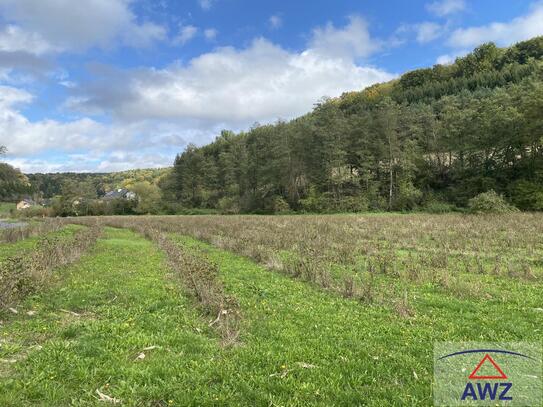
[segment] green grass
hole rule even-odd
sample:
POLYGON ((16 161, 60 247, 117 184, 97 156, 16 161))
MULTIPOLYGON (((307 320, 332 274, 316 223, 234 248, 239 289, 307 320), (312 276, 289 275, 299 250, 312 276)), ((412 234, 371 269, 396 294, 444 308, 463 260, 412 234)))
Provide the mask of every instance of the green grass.
MULTIPOLYGON (((39 236, 34 236, 12 243, 0 243, 0 261, 14 255, 23 254, 30 251, 35 248, 41 237, 39 236)), ((76 225, 68 225, 57 231, 47 233, 46 236, 54 237, 69 238, 73 236, 75 232, 84 228, 84 226, 76 225)))
POLYGON ((37 404, 54 406, 98 404, 96 390, 122 399, 133 405, 137 399, 144 406, 160 401, 166 402, 178 397, 190 401, 187 388, 206 388, 200 377, 205 377, 205 365, 213 364, 217 341, 203 320, 199 319, 188 300, 181 295, 178 286, 167 279, 163 256, 151 243, 127 231, 108 230, 104 239, 99 240, 97 247, 77 264, 60 271, 65 281, 63 286, 28 299, 14 318, 3 328, 0 359, 18 361, 11 364, 4 364, 4 373, 0 380, 0 406, 15 406, 37 404), (146 355, 146 359, 139 361, 135 360, 142 350, 146 355), (27 316, 22 309, 36 311, 34 316, 27 316), (149 346, 157 346, 154 350, 144 351, 149 346), (77 312, 78 317, 64 311, 77 312))
POLYGON ((431 405, 432 355, 434 342, 446 340, 542 341, 543 313, 539 312, 541 284, 512 281, 508 284, 488 278, 488 284, 497 284, 496 292, 506 291, 503 297, 461 299, 427 285, 412 286, 414 314, 411 318, 401 317, 389 307, 361 304, 267 270, 249 260, 182 236, 174 236, 177 243, 202 251, 220 266, 220 276, 228 293, 238 298, 242 315, 240 344, 230 348, 221 348, 219 336, 206 325, 210 318, 199 316, 195 305, 168 274, 163 254, 150 242, 126 230, 108 229, 93 251, 76 264, 59 271, 63 285, 28 299, 1 329, 0 359, 16 363, 0 362, 0 405, 107 405, 97 400, 96 390, 121 400, 126 405, 244 405, 248 406, 363 405, 375 406, 402 405, 431 405), (143 350, 146 356, 142 361, 136 358, 143 350), (27 310, 36 311, 32 317, 25 314, 27 310), (142 349, 151 346, 158 347, 147 352, 142 349))
POLYGON ((393 310, 383 307, 366 305, 325 293, 308 285, 268 271, 246 259, 196 242, 192 239, 180 238, 184 242, 206 248, 211 258, 220 264, 223 279, 229 292, 239 299, 245 318, 245 328, 242 332, 242 340, 245 345, 237 351, 234 364, 241 367, 242 373, 239 381, 248 381, 247 387, 270 388, 269 393, 251 401, 263 406, 272 399, 278 405, 322 404, 327 405, 431 405, 432 357, 433 346, 435 341, 513 341, 517 340, 541 342, 543 321, 540 305, 541 284, 528 284, 516 281, 482 279, 489 284, 495 284, 496 297, 460 299, 437 290, 430 284, 411 287, 415 314, 412 318, 399 317, 393 310), (272 386, 268 376, 273 367, 277 372, 292 369, 287 376, 272 386), (317 365, 320 369, 300 369, 299 362, 317 365))
POLYGON ((4 202, 0 202, 0 217, 2 217, 9 216, 11 211, 12 210, 16 208, 16 204, 12 203, 4 202))

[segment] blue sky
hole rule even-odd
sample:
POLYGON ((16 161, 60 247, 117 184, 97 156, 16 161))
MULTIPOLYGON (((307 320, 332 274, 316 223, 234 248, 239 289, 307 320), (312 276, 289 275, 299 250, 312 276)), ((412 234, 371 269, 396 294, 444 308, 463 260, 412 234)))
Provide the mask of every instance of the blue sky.
POLYGON ((222 128, 241 131, 256 122, 265 123, 292 118, 309 111, 317 100, 391 79, 408 70, 450 62, 484 42, 493 41, 502 47, 543 33, 543 2, 515 0, 383 0, 379 1, 359 0, 268 1, 222 0, 0 0, 0 144, 8 147, 7 161, 27 172, 88 171, 112 171, 132 168, 169 166, 176 154, 192 143, 199 145, 212 141, 222 128))

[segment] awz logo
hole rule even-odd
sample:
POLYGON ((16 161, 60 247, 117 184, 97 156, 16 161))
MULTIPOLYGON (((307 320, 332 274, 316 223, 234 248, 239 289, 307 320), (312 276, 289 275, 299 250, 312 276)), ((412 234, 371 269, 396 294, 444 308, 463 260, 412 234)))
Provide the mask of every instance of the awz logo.
POLYGON ((541 406, 541 357, 540 346, 520 343, 510 344, 506 348, 506 344, 462 343, 439 343, 434 350, 435 360, 434 405, 474 405, 541 406))
MULTIPOLYGON (((492 383, 468 382, 462 395, 461 400, 496 400, 498 397, 498 400, 503 401, 512 400, 512 397, 507 395, 513 384, 508 382, 492 383)), ((474 380, 496 380, 507 379, 506 375, 500 367, 489 354, 486 354, 469 376, 469 379, 474 380), (479 371, 485 363, 490 363, 498 374, 496 375, 479 375, 479 371)))
POLYGON ((496 400, 498 395, 498 400, 505 401, 512 400, 512 397, 507 396, 507 394, 512 387, 512 383, 494 383, 493 385, 489 383, 476 383, 476 391, 473 383, 467 383, 466 387, 463 394, 461 398, 462 401, 471 399, 475 401, 480 400, 496 400), (499 388, 501 388, 501 392, 497 392, 499 388))
MULTIPOLYGON (((514 383, 476 383, 468 382, 460 400, 496 400, 497 396, 499 401, 512 400, 514 398, 507 395, 514 383)), ((469 376, 470 380, 502 380, 507 379, 507 376, 490 355, 487 353, 485 356, 473 370, 469 376), (484 369, 485 363, 489 363, 495 369, 498 374, 490 375, 480 375, 478 371, 484 369)))

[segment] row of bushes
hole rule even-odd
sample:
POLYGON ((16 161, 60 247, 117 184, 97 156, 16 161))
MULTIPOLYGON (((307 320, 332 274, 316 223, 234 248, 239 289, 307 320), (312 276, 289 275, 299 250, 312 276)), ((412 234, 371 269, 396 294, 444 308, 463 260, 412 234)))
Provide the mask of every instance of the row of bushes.
MULTIPOLYGON (((209 324, 217 330, 221 336, 223 345, 228 346, 235 344, 239 334, 239 323, 240 319, 239 304, 234 297, 227 295, 219 278, 219 270, 217 265, 209 260, 203 253, 192 253, 179 244, 174 242, 163 232, 146 221, 136 221, 127 217, 122 218, 102 218, 102 224, 120 228, 128 228, 154 242, 167 255, 168 265, 188 292, 197 302, 199 306, 206 315, 213 318, 209 324)), ((86 225, 96 221, 95 219, 80 219, 76 222, 86 225)))
POLYGON ((94 226, 77 232, 72 238, 68 239, 55 236, 45 236, 39 240, 36 248, 32 253, 10 257, 0 262, 0 311, 14 305, 17 301, 38 290, 51 281, 51 272, 56 268, 76 261, 95 243, 99 236, 101 231, 100 227, 94 226))
MULTIPOLYGON (((517 207, 510 203, 501 195, 497 194, 494 189, 480 194, 469 200, 467 208, 461 208, 449 203, 444 202, 436 199, 427 201, 419 206, 415 205, 410 209, 433 214, 454 212, 477 213, 506 213, 519 211, 517 207)), ((300 199, 301 205, 300 211, 307 213, 355 213, 373 211, 382 211, 385 203, 381 202, 380 206, 373 204, 364 196, 349 196, 337 198, 330 194, 318 194, 313 190, 306 199, 300 199)), ((271 213, 282 214, 293 213, 289 205, 284 198, 278 196, 273 200, 273 204, 269 211, 271 213)), ((229 200, 219 206, 222 214, 229 214, 240 213, 239 208, 229 200)))
POLYGON ((440 213, 463 212, 475 214, 490 213, 510 213, 520 211, 517 207, 511 204, 501 195, 497 194, 494 190, 491 190, 480 194, 469 200, 467 208, 459 208, 451 204, 435 201, 430 202, 423 207, 422 211, 436 214, 440 213))
POLYGON ((13 243, 30 237, 43 235, 43 234, 59 230, 64 224, 60 219, 45 219, 45 221, 21 227, 17 227, 6 229, 0 231, 0 242, 13 243))
MULTIPOLYGON (((355 213, 386 210, 386 202, 376 202, 363 195, 336 197, 332 194, 319 194, 313 189, 306 198, 300 200, 301 207, 296 210, 292 209, 283 197, 277 196, 269 202, 271 206, 262 213, 286 214, 299 212, 306 213, 355 213)), ((518 210, 514 203, 521 209, 530 210, 536 205, 539 210, 543 210, 543 194, 536 191, 525 195, 524 201, 509 203, 502 195, 498 195, 495 191, 491 190, 480 194, 468 201, 468 208, 458 207, 453 204, 441 201, 437 198, 427 200, 418 204, 410 203, 408 210, 415 210, 430 213, 464 212, 469 213, 504 213, 518 210)), ((15 215, 20 218, 67 216, 96 216, 129 215, 139 214, 135 211, 135 202, 120 199, 106 203, 86 205, 70 212, 60 212, 54 207, 49 208, 35 207, 16 212, 15 215)), ((234 198, 222 198, 215 209, 186 208, 179 204, 167 203, 152 211, 153 214, 203 215, 208 214, 234 214, 245 213, 239 204, 234 198)), ((518 188, 529 188, 529 185, 519 184, 518 188)))

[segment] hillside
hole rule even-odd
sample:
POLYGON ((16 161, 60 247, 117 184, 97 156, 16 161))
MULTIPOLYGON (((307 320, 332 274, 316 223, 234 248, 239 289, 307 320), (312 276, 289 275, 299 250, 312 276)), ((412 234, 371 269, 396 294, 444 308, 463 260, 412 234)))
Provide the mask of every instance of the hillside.
MULTIPOLYGON (((13 199, 19 195, 28 192, 30 189, 30 184, 28 178, 19 171, 6 163, 0 162, 0 201, 13 199)), ((0 145, 0 158, 7 151, 5 147, 0 145)))
POLYGON ((118 188, 129 188, 136 183, 141 182, 148 182, 152 184, 157 184, 163 176, 169 173, 170 168, 162 168, 158 169, 140 169, 109 173, 65 173, 43 174, 39 173, 31 174, 26 174, 32 186, 34 192, 42 194, 44 198, 50 198, 62 194, 62 188, 64 184, 71 182, 90 184, 96 192, 96 196, 102 195, 106 192, 118 188))
POLYGON ((439 65, 406 73, 396 80, 319 102, 311 113, 291 121, 255 127, 239 134, 225 131, 212 143, 200 148, 191 145, 175 159, 173 172, 162 184, 166 199, 183 207, 202 208, 217 208, 225 212, 280 212, 290 210, 316 211, 407 210, 422 208, 441 210, 466 206, 470 198, 493 189, 522 210, 543 210, 543 116, 543 36, 507 48, 498 48, 492 43, 482 45, 466 56, 447 66, 439 65))

